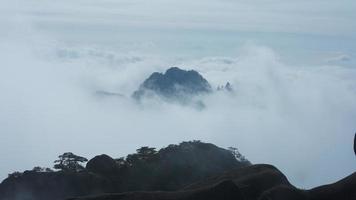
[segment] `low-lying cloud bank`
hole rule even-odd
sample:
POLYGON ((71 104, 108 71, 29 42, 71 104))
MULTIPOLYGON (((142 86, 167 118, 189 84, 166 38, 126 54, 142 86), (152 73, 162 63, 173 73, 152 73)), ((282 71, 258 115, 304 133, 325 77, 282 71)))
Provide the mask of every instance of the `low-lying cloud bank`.
POLYGON ((21 18, 9 19, 11 23, 0 21, 3 32, 0 47, 0 125, 1 129, 0 142, 0 177, 5 178, 7 173, 17 170, 29 169, 36 165, 47 166, 60 154, 67 151, 89 157, 103 153, 116 157, 122 156, 132 152, 141 145, 148 145, 158 147, 187 140, 195 139, 214 143, 222 147, 235 146, 253 163, 272 163, 285 172, 293 184, 302 187, 309 187, 334 181, 355 171, 355 158, 352 151, 353 135, 356 129, 355 122, 356 118, 356 68, 333 65, 313 65, 291 66, 284 63, 277 52, 268 47, 252 45, 236 47, 239 51, 233 56, 196 56, 187 57, 173 56, 147 51, 156 44, 149 42, 132 46, 132 50, 124 48, 111 48, 64 44, 48 38, 40 32, 33 33, 32 27, 21 18), (230 82, 236 93, 216 93, 205 98, 206 109, 201 111, 188 107, 151 100, 138 105, 129 98, 143 80, 155 71, 163 72, 171 66, 197 70, 215 87, 230 82), (128 98, 101 98, 95 95, 96 91, 105 91, 123 94, 128 98))
POLYGON ((161 146, 186 140, 197 139, 215 143, 224 147, 237 146, 244 155, 254 163, 272 163, 284 170, 294 184, 304 187, 308 187, 336 180, 354 171, 354 156, 351 149, 353 132, 355 131, 356 107, 354 101, 356 93, 355 69, 335 66, 287 66, 280 62, 275 52, 269 48, 257 46, 247 46, 241 49, 241 53, 235 57, 213 57, 171 61, 158 56, 152 57, 141 55, 125 55, 115 54, 98 58, 97 54, 106 55, 105 51, 100 53, 78 56, 74 59, 53 54, 52 59, 46 59, 20 46, 2 46, 7 50, 2 52, 1 82, 0 86, 2 93, 0 118, 2 130, 0 152, 3 159, 1 167, 2 177, 14 170, 23 170, 36 165, 48 166, 58 153, 72 151, 88 157, 102 153, 107 153, 113 156, 123 156, 141 145, 161 146), (179 66, 186 69, 196 69, 215 87, 229 81, 234 86, 235 94, 217 93, 207 96, 204 100, 207 107, 201 111, 188 107, 151 100, 138 105, 130 99, 130 95, 149 74, 155 71, 162 71, 171 66, 179 66), (98 90, 123 93, 128 98, 100 98, 94 94, 98 90), (121 60, 112 64, 107 64, 113 60, 121 60))

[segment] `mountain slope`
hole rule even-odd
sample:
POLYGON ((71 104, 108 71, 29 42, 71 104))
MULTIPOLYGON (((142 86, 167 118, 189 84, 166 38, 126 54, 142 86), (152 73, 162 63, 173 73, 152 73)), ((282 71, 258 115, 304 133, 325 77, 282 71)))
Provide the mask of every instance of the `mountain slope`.
POLYGON ((237 170, 233 170, 198 182, 184 188, 184 189, 172 192, 135 192, 116 194, 107 194, 96 196, 91 196, 75 198, 70 200, 352 200, 356 199, 356 172, 347 177, 335 183, 318 187, 310 190, 302 190, 297 188, 290 184, 285 176, 275 167, 268 165, 252 165, 237 170))

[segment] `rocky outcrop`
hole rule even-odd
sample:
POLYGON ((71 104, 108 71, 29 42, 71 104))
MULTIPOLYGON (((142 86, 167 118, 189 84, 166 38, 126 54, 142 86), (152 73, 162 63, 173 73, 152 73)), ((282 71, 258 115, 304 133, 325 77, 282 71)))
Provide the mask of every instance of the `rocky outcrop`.
POLYGON ((140 100, 145 97, 157 96, 166 100, 180 101, 181 102, 187 101, 193 97, 210 93, 213 90, 207 80, 196 71, 192 70, 183 70, 176 67, 172 67, 167 70, 164 74, 156 72, 150 75, 140 86, 138 90, 134 92, 132 96, 136 99, 140 100))
POLYGON ((104 176, 109 176, 118 172, 119 168, 115 160, 109 156, 104 154, 98 156, 96 156, 90 160, 89 161, 86 165, 86 169, 90 172, 92 172, 92 173, 104 176))
POLYGON ((335 183, 322 186, 314 188, 309 191, 310 200, 352 200, 356 199, 356 172, 354 172, 354 173, 347 177, 335 183))

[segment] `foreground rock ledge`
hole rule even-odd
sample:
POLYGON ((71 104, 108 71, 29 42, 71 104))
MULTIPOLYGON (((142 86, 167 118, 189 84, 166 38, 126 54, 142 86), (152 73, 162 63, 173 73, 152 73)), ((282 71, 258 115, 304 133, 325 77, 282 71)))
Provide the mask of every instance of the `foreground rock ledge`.
POLYGON ((259 165, 254 165, 227 172, 190 185, 178 191, 172 192, 164 192, 160 191, 152 192, 131 192, 116 194, 108 194, 93 196, 71 198, 68 200, 356 200, 356 173, 353 174, 335 183, 314 188, 310 190, 302 190, 297 188, 290 184, 286 177, 276 168, 270 165, 261 164, 259 165))

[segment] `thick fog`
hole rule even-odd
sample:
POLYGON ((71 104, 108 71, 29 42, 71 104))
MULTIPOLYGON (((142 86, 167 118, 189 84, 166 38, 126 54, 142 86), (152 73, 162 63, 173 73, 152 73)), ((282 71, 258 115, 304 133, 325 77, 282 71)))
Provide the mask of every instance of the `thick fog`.
POLYGON ((351 0, 333 1, 318 0, 289 2, 278 0, 249 1, 233 0, 176 1, 170 0, 145 1, 141 0, 42 0, 2 1, 0 9, 0 179, 5 178, 8 173, 30 169, 35 166, 51 167, 58 154, 69 151, 89 158, 104 153, 114 157, 121 157, 144 145, 161 147, 186 140, 200 140, 224 147, 234 146, 253 163, 269 163, 275 165, 285 173, 292 183, 304 189, 335 181, 355 171, 356 159, 352 151, 353 137, 356 130, 356 47, 355 2, 351 0), (175 104, 166 103, 153 99, 138 105, 129 97, 152 72, 163 72, 171 66, 196 70, 206 78, 214 88, 229 81, 236 92, 231 94, 220 92, 204 97, 206 109, 200 110, 175 104), (126 98, 97 96, 95 91, 104 91, 123 94, 126 98))

